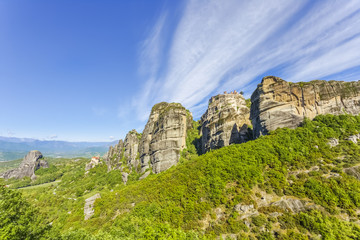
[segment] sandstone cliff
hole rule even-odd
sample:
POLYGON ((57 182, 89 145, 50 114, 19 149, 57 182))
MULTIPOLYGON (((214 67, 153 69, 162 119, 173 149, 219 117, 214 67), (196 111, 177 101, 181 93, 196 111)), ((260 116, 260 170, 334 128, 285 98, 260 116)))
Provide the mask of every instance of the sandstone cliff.
POLYGON ((114 146, 110 146, 109 151, 105 154, 103 158, 108 168, 108 171, 110 171, 114 169, 119 169, 120 167, 120 161, 122 157, 122 154, 124 145, 123 140, 119 140, 118 144, 117 144, 114 146))
POLYGON ((192 125, 192 114, 179 103, 169 103, 163 102, 158 104, 153 107, 148 121, 143 132, 140 142, 140 147, 139 149, 141 165, 141 172, 145 172, 150 167, 155 174, 166 170, 177 163, 180 157, 180 151, 186 147, 186 132, 192 125))
POLYGON ((251 124, 249 119, 250 115, 250 110, 246 105, 244 97, 235 91, 228 94, 226 93, 217 95, 210 98, 208 108, 205 114, 201 118, 201 136, 202 152, 204 153, 211 149, 220 148, 235 143, 241 143, 249 140, 250 134, 248 128, 251 124))
POLYGON ((0 176, 6 179, 12 178, 16 178, 19 179, 25 177, 29 177, 33 180, 36 179, 35 171, 40 168, 48 168, 48 164, 46 160, 42 160, 42 154, 40 151, 34 150, 35 151, 31 151, 26 155, 18 168, 10 170, 4 173, 0 176))
POLYGON ((139 157, 139 144, 141 136, 138 132, 134 129, 127 133, 124 141, 120 140, 118 144, 110 147, 108 152, 104 155, 104 160, 108 167, 108 171, 115 169, 125 170, 125 171, 129 172, 133 167, 138 168, 140 164, 139 157))
POLYGON ((257 87, 251 97, 251 112, 250 117, 252 121, 254 137, 258 137, 278 128, 286 127, 291 128, 296 128, 303 121, 304 117, 311 119, 320 114, 344 114, 342 113, 356 114, 360 114, 360 82, 354 82, 332 81, 316 80, 309 82, 291 83, 283 80, 277 77, 269 76, 263 78, 261 83, 257 87))
POLYGON ((140 140, 141 138, 141 134, 137 132, 137 131, 133 129, 132 131, 128 132, 128 133, 125 138, 124 143, 124 157, 126 162, 130 169, 133 167, 136 169, 140 166, 139 149, 140 140))

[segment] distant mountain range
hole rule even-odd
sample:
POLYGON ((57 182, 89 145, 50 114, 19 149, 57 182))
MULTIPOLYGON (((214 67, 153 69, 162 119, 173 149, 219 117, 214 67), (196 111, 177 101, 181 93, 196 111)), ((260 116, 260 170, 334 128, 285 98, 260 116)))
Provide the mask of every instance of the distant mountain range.
POLYGON ((53 141, 39 140, 30 138, 26 138, 4 137, 0 136, 0 161, 6 161, 18 159, 24 157, 28 151, 33 150, 38 150, 42 152, 44 156, 53 157, 89 157, 93 155, 102 155, 108 150, 109 146, 113 145, 117 143, 117 141, 111 142, 77 142, 57 141, 53 141))

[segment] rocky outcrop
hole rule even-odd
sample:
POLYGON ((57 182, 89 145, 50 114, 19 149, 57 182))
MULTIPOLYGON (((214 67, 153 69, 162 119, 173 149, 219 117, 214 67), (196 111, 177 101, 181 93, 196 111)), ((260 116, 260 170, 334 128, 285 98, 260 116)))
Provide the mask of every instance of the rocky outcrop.
POLYGON ((248 205, 242 204, 241 203, 234 206, 234 210, 241 214, 241 219, 247 218, 254 215, 258 215, 259 213, 257 209, 255 208, 253 204, 248 205))
POLYGON ((130 168, 135 167, 135 170, 140 164, 139 151, 139 147, 141 136, 141 134, 136 131, 134 129, 128 133, 125 138, 124 143, 124 157, 127 164, 130 168))
POLYGON ((101 195, 98 193, 90 197, 85 200, 84 211, 84 219, 87 220, 94 214, 94 209, 93 209, 96 199, 101 198, 101 195))
POLYGON ((357 144, 360 138, 360 134, 355 134, 357 135, 352 135, 345 139, 348 140, 354 143, 355 144, 357 144))
MULTIPOLYGON (((150 166, 153 173, 159 173, 169 168, 177 163, 180 157, 180 151, 186 147, 186 133, 188 129, 192 127, 192 114, 179 103, 169 103, 161 102, 153 107, 148 121, 142 134, 139 133, 135 130, 130 131, 126 136, 124 141, 120 140, 118 144, 110 148, 108 152, 104 155, 104 159, 108 167, 108 170, 119 169, 124 173, 129 173, 134 169, 139 172, 144 173, 150 166)), ((122 174, 123 180, 126 184, 128 174, 122 174)), ((145 173, 142 178, 146 177, 150 173, 145 173)))
POLYGON ((86 164, 85 169, 85 171, 88 171, 93 168, 99 164, 100 164, 100 158, 98 157, 92 157, 90 162, 86 164))
POLYGON ((141 135, 136 130, 132 130, 126 134, 125 141, 120 140, 118 144, 113 147, 111 146, 108 152, 104 155, 104 160, 108 167, 109 171, 116 169, 125 170, 129 173, 133 167, 136 169, 140 166, 139 153, 139 146, 141 135))
POLYGON ((149 119, 142 134, 139 151, 140 152, 141 172, 145 172, 150 167, 155 174, 166 170, 177 163, 180 157, 180 151, 186 147, 186 135, 187 131, 192 125, 192 114, 179 103, 169 103, 163 102, 153 106, 149 119))
POLYGON ((25 177, 29 177, 33 180, 36 179, 35 171, 40 168, 48 168, 48 162, 42 159, 43 157, 42 153, 40 151, 34 150, 32 151, 31 151, 26 155, 18 168, 10 170, 4 173, 0 176, 1 177, 6 179, 13 178, 19 179, 25 177))
POLYGON ((276 206, 282 209, 295 213, 301 212, 306 210, 307 208, 303 202, 301 200, 297 199, 287 198, 288 199, 284 199, 272 203, 271 206, 276 206))
POLYGON ((126 184, 128 180, 128 176, 129 174, 125 172, 123 172, 122 175, 122 180, 125 185, 126 185, 126 184))
POLYGON ((347 174, 354 177, 359 180, 360 180, 360 166, 358 165, 356 166, 351 167, 347 168, 344 168, 343 171, 347 174))
POLYGON ((108 168, 108 171, 110 171, 114 169, 119 169, 120 165, 120 161, 122 157, 122 154, 124 145, 123 140, 119 140, 118 144, 117 144, 114 146, 110 146, 109 151, 105 154, 103 158, 108 168))
POLYGON ((328 142, 328 145, 331 147, 335 147, 339 144, 339 140, 335 138, 330 138, 328 142))
POLYGON ((212 149, 220 148, 235 143, 241 143, 249 140, 251 136, 249 128, 251 124, 249 119, 250 115, 250 110, 246 105, 244 97, 235 91, 234 92, 221 94, 210 98, 208 108, 205 114, 201 118, 201 128, 200 135, 201 133, 202 152, 204 153, 212 149))
POLYGON ((291 128, 296 128, 302 122, 305 117, 311 119, 320 114, 332 114, 336 115, 345 113, 354 114, 360 114, 360 82, 354 82, 330 81, 316 80, 308 82, 293 83, 287 82, 277 77, 269 76, 263 78, 261 83, 257 87, 251 97, 251 112, 250 117, 252 121, 254 137, 258 137, 278 128, 286 127, 291 128))

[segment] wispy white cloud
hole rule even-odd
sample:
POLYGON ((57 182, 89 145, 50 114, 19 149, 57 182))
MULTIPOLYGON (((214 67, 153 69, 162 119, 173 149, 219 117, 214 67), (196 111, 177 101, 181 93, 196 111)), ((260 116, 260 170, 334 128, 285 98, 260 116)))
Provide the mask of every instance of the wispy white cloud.
POLYGON ((146 75, 151 76, 155 76, 158 71, 160 62, 159 61, 161 54, 162 49, 161 48, 163 42, 162 35, 165 23, 167 16, 166 12, 161 14, 155 25, 151 31, 148 37, 142 43, 140 49, 140 65, 139 69, 140 73, 146 75))
POLYGON ((144 84, 140 90, 140 94, 132 99, 131 105, 135 110, 137 117, 140 121, 144 121, 147 119, 151 106, 153 103, 154 96, 160 82, 157 79, 159 75, 159 70, 162 58, 162 54, 164 43, 163 36, 164 38, 164 30, 167 17, 167 13, 165 11, 159 18, 154 26, 151 30, 149 35, 141 45, 140 50, 139 58, 140 62, 139 71, 142 76, 148 80, 144 84))
POLYGON ((292 1, 286 0, 266 1, 262 0, 248 1, 229 0, 225 1, 189 0, 186 5, 178 24, 171 37, 169 53, 165 47, 163 30, 166 19, 166 14, 160 17, 149 36, 142 47, 141 62, 141 71, 148 79, 142 93, 134 99, 133 104, 138 110, 138 115, 145 119, 150 108, 155 103, 161 101, 180 102, 193 111, 196 118, 205 111, 208 97, 212 94, 218 93, 224 90, 245 90, 247 96, 257 86, 250 87, 250 83, 264 73, 277 74, 291 81, 306 81, 334 75, 354 67, 360 66, 360 59, 357 50, 360 45, 360 5, 357 0, 349 1, 292 1), (164 67, 159 71, 160 66, 164 67))

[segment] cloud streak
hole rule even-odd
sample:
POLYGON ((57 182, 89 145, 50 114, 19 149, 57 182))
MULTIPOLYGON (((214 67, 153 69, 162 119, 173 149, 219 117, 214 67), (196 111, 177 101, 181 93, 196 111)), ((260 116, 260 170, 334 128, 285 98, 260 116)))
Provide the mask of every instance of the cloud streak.
MULTIPOLYGON (((138 109, 138 114, 142 120, 153 104, 161 101, 180 102, 186 107, 193 111, 196 118, 205 111, 207 101, 210 96, 226 90, 244 90, 247 95, 253 91, 261 76, 265 74, 278 75, 290 81, 308 81, 314 79, 336 76, 342 81, 340 73, 360 66, 360 60, 357 49, 360 44, 360 6, 357 1, 290 1, 286 0, 266 1, 261 0, 249 1, 228 0, 224 1, 190 0, 186 4, 177 26, 170 37, 171 41, 166 43, 163 30, 167 17, 166 13, 160 17, 141 49, 141 57, 140 70, 147 80, 141 97, 137 96, 134 101, 134 107, 138 109), (169 50, 165 45, 170 46, 169 50)), ((348 72, 342 76, 347 80, 356 77, 355 73, 348 72)))

